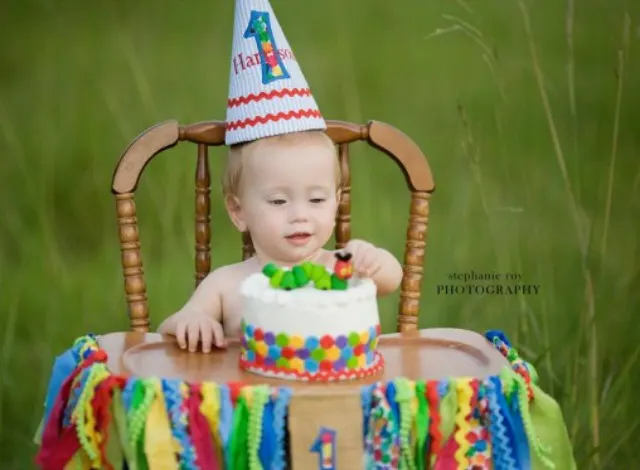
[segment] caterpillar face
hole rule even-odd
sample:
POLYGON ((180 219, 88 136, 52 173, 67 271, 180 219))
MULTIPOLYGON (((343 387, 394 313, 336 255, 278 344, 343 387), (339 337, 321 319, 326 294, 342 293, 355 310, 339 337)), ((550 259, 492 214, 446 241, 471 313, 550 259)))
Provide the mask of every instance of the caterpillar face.
POLYGON ((346 280, 352 277, 353 273, 353 266, 351 262, 347 261, 338 260, 335 265, 334 271, 336 275, 339 279, 346 280))

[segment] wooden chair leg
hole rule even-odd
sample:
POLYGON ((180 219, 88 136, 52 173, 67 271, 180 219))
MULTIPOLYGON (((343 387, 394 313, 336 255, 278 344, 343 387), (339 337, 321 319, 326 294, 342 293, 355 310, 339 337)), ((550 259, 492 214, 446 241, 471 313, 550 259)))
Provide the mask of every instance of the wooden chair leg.
POLYGON ((397 332, 409 332, 418 330, 418 321, 421 290, 421 285, 424 269, 423 267, 428 223, 429 201, 429 193, 422 191, 412 191, 410 213, 408 225, 404 258, 404 273, 401 285, 400 301, 397 328, 397 332))
POLYGON ((140 249, 140 244, 135 202, 133 193, 116 194, 116 206, 118 222, 121 254, 121 261, 125 286, 126 299, 128 306, 130 322, 131 331, 149 332, 149 313, 143 267, 140 249))

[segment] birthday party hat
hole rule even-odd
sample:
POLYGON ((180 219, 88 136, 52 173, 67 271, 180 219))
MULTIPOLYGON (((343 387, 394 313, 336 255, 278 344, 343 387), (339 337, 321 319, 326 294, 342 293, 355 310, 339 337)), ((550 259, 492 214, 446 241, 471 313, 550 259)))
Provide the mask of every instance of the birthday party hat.
POLYGON ((310 130, 326 130, 326 124, 320 112, 306 80, 268 0, 236 0, 229 89, 226 120, 226 144, 231 145, 277 135, 310 130))

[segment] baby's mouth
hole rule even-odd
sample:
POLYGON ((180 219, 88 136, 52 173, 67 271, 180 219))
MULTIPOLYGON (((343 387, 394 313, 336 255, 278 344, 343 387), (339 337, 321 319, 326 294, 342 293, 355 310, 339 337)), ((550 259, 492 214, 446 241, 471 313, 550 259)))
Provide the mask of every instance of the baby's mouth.
POLYGON ((301 240, 309 238, 311 234, 307 232, 295 232, 295 233, 285 236, 285 238, 292 240, 301 240))
POLYGON ((311 239, 311 234, 307 232, 295 232, 295 233, 285 236, 285 239, 290 242, 290 243, 295 245, 304 244, 309 241, 310 237, 311 239))

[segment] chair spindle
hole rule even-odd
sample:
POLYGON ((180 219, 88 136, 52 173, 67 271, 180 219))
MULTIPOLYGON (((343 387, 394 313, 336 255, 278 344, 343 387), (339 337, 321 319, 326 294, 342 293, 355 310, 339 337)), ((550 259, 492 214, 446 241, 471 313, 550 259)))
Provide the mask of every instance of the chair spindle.
POLYGON ((336 217, 335 237, 336 243, 336 249, 340 249, 344 248, 351 238, 350 222, 351 216, 351 183, 349 161, 349 144, 343 143, 338 146, 339 150, 338 156, 341 173, 341 194, 336 217))
POLYGON ((149 331, 149 315, 144 272, 141 254, 139 232, 137 222, 136 207, 133 193, 129 192, 115 195, 121 255, 121 262, 123 270, 125 293, 130 321, 131 331, 145 332, 149 331))
POLYGON ((406 237, 406 243, 404 257, 404 273, 401 285, 400 300, 397 331, 402 332, 416 331, 418 327, 418 318, 420 305, 421 285, 424 269, 423 269, 428 222, 430 192, 413 190, 411 195, 410 212, 406 237))
POLYGON ((210 200, 210 174, 208 152, 208 148, 207 144, 199 143, 198 148, 195 181, 195 268, 195 283, 196 287, 209 274, 211 267, 211 223, 210 200))

